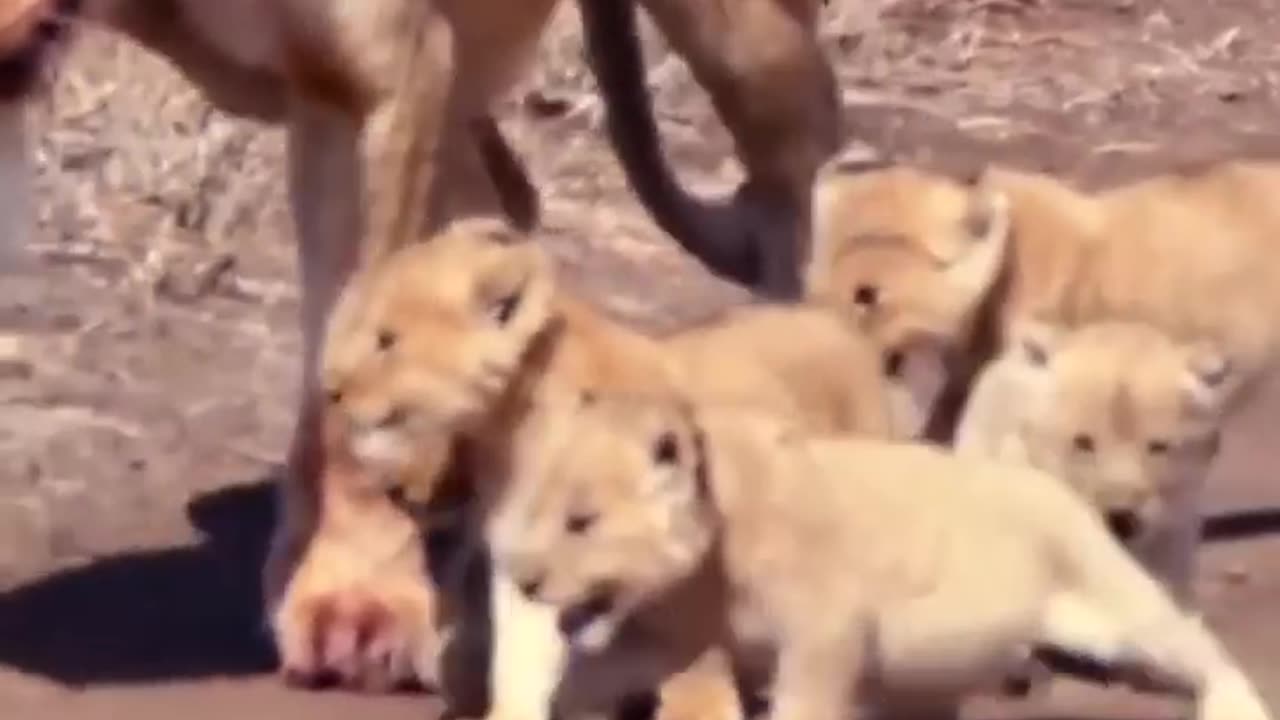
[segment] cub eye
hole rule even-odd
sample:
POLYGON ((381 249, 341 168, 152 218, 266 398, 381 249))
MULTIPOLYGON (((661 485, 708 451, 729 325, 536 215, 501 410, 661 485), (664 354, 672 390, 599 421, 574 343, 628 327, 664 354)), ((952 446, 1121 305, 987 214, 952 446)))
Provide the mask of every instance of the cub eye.
POLYGON ((1095 442, 1092 436, 1083 433, 1075 435, 1072 441, 1073 447, 1076 451, 1083 453, 1093 453, 1095 449, 1095 442))
POLYGON ((1165 440, 1152 440, 1147 443, 1147 450, 1150 455, 1162 455, 1166 454, 1170 451, 1171 447, 1169 442, 1165 440))
POLYGON ((396 333, 389 329, 383 328, 378 331, 376 343, 378 350, 383 351, 389 350, 396 344, 398 337, 396 333))
POLYGON ((676 437, 674 433, 668 431, 662 433, 655 442, 652 449, 652 457, 655 464, 660 465, 673 465, 677 463, 679 459, 679 445, 676 437))
POLYGON ((905 361, 904 354, 900 351, 896 350, 890 352, 885 356, 883 366, 883 371, 886 376, 890 378, 897 378, 901 375, 905 361))
POLYGON ((327 392, 328 403, 335 405, 341 403, 343 396, 342 390, 336 389, 332 389, 327 392))
POLYGON ((866 309, 870 309, 877 305, 879 298, 879 291, 876 286, 868 284, 859 284, 854 290, 853 299, 854 304, 866 309))
POLYGON ((1088 434, 1081 433, 1071 439, 1071 447, 1075 448, 1076 452, 1093 452, 1094 449, 1093 436, 1088 436, 1088 434))
POLYGON ((594 513, 578 512, 570 515, 566 520, 565 528, 568 533, 573 534, 582 534, 588 531, 595 523, 598 516, 594 513))
POLYGON ((490 307, 489 313, 494 322, 501 327, 506 325, 511 319, 518 307, 521 300, 521 296, 520 292, 515 292, 497 299, 490 307))

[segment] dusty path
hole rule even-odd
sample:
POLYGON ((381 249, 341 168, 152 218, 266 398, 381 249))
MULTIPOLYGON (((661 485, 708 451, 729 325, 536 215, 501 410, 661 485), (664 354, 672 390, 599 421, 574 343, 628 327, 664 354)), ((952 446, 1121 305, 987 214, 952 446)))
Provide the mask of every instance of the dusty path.
MULTIPOLYGON (((41 152, 43 212, 36 275, 1 280, 0 325, 0 719, 212 718, 425 718, 433 712, 429 698, 289 692, 269 677, 270 657, 257 634, 256 571, 270 514, 263 486, 288 437, 297 346, 291 248, 282 203, 280 134, 213 114, 158 60, 88 37, 63 75, 41 152)), ((831 19, 828 38, 838 62, 853 134, 887 153, 948 165, 990 157, 1101 183, 1174 163, 1236 152, 1275 154, 1277 142, 1280 1, 1260 0, 895 0, 871 21, 852 11, 831 19)), ((710 280, 655 233, 625 190, 599 128, 571 21, 546 44, 545 62, 528 84, 539 102, 513 102, 503 120, 544 189, 551 246, 574 281, 617 313, 644 323, 673 325, 739 296, 710 280)), ((1227 439, 1227 459, 1214 483, 1213 537, 1202 579, 1208 615, 1280 712, 1280 486, 1276 469, 1280 392, 1271 392, 1227 439)), ((653 80, 670 153, 689 178, 710 186, 734 179, 727 142, 681 66, 663 62, 655 44, 653 80)), ((983 708, 992 717, 1156 717, 1151 706, 1094 694, 1081 706, 983 708)))

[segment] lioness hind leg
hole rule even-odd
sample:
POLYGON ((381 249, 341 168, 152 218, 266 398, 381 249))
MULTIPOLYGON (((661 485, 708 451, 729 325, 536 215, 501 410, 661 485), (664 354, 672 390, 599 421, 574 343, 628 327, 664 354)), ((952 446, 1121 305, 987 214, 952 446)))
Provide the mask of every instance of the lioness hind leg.
POLYGON ((834 74, 816 39, 819 2, 810 0, 639 0, 676 51, 688 64, 695 78, 709 93, 717 113, 732 136, 748 177, 731 207, 707 203, 685 192, 666 165, 643 77, 643 65, 635 35, 633 1, 580 0, 593 69, 607 102, 610 137, 628 178, 642 202, 663 228, 713 272, 771 295, 793 297, 800 293, 800 268, 807 257, 808 198, 817 169, 838 147, 840 139, 840 108, 834 74))
POLYGON ((676 52, 687 61, 693 75, 709 93, 716 112, 732 136, 748 177, 738 196, 744 215, 736 229, 739 239, 755 246, 757 283, 763 291, 790 297, 800 293, 800 270, 808 260, 807 219, 811 186, 817 170, 839 147, 842 131, 838 87, 833 70, 816 39, 820 2, 810 0, 640 0, 676 52))
POLYGON ((540 200, 538 192, 529 178, 524 164, 510 146, 494 118, 489 114, 471 121, 471 133, 476 142, 481 160, 489 180, 496 191, 497 199, 503 212, 516 228, 525 232, 533 230, 540 222, 540 200))

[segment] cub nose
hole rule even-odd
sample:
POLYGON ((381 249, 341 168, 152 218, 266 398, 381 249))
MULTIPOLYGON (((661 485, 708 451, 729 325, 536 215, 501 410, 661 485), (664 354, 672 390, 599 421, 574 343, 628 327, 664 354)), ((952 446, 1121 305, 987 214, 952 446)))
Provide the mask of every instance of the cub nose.
POLYGON ((1108 528, 1115 537, 1122 542, 1127 542, 1133 539, 1141 529, 1141 522, 1136 512, 1129 510, 1113 510, 1106 513, 1105 520, 1108 528))
POLYGON ((391 429, 405 424, 408 419, 408 411, 403 407, 396 406, 392 408, 374 423, 374 426, 379 429, 391 429))
POLYGON ((519 583, 519 587, 523 595, 530 600, 536 600, 545 578, 540 574, 524 577, 519 583))
POLYGON ((385 494, 388 500, 394 505, 401 507, 407 505, 407 495, 403 486, 397 483, 390 486, 385 490, 385 494))

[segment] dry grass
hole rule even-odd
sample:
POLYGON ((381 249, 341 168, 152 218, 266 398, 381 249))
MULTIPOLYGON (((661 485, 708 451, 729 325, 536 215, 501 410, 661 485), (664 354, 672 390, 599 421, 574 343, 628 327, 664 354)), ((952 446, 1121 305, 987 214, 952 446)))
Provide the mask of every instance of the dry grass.
MULTIPOLYGON (((137 287, 163 291, 175 285, 173 273, 205 273, 250 249, 273 250, 235 267, 244 293, 276 296, 293 292, 277 283, 289 253, 279 251, 289 230, 283 203, 281 131, 230 118, 212 108, 161 60, 97 33, 86 33, 62 73, 42 123, 48 127, 39 148, 42 249, 72 260, 127 263, 137 287)), ((1014 104, 1046 112, 1087 112, 1123 101, 1138 106, 1156 106, 1175 85, 1203 95, 1275 94, 1277 49, 1250 41, 1240 25, 1226 25, 1202 42, 1189 42, 1174 30, 1160 3, 1119 0, 1086 3, 1063 0, 850 0, 829 7, 822 34, 838 66, 845 101, 853 113, 866 106, 928 115, 965 133, 998 140, 1033 131, 1032 121, 1006 112, 1014 104), (1121 20, 1108 30, 1094 23, 1075 30, 1053 18, 1113 13, 1121 20), (1241 60, 1260 72, 1240 73, 1241 60)), ((647 218, 638 215, 601 140, 599 104, 583 62, 574 13, 566 6, 545 44, 542 61, 506 107, 507 125, 545 188, 552 228, 577 226, 603 193, 614 201, 603 221, 621 223, 627 234, 650 235, 647 218), (552 119, 532 119, 518 99, 534 93, 566 104, 568 111, 552 119), (546 146, 565 147, 572 152, 542 153, 546 146)), ((738 179, 727 140, 710 119, 710 108, 682 64, 654 32, 646 32, 651 84, 670 148, 690 182, 712 189, 738 179)), ((584 233, 603 229, 588 218, 584 233)))

